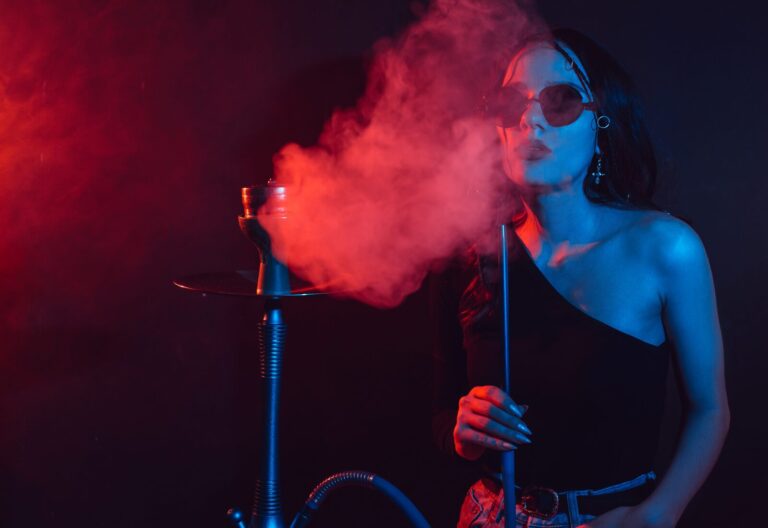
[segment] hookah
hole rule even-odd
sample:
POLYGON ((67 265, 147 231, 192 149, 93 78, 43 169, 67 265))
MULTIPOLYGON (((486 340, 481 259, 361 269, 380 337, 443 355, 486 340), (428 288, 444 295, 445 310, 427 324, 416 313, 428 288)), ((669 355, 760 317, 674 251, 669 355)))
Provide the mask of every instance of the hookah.
POLYGON ((288 526, 283 516, 279 475, 279 404, 282 362, 287 328, 283 315, 282 305, 283 299, 326 294, 323 289, 300 284, 290 275, 287 265, 273 256, 269 234, 262 226, 266 216, 273 221, 285 221, 288 217, 287 204, 291 188, 270 180, 266 185, 241 188, 244 214, 238 217, 239 226, 244 235, 257 246, 259 257, 259 270, 201 274, 174 280, 175 285, 191 292, 243 296, 265 300, 263 317, 258 326, 259 375, 261 383, 262 424, 259 461, 253 509, 247 524, 242 512, 231 508, 227 514, 233 528, 305 528, 330 493, 343 487, 360 486, 375 489, 387 496, 407 517, 411 525, 420 528, 429 528, 427 521, 414 504, 397 487, 378 475, 365 471, 343 471, 327 477, 313 489, 300 511, 296 513, 288 526))
MULTIPOLYGON (((507 394, 511 394, 510 369, 509 288, 507 230, 506 224, 502 222, 500 226, 500 259, 502 299, 502 330, 504 365, 504 389, 507 394)), ((505 515, 505 528, 514 528, 516 516, 515 479, 514 474, 515 464, 514 451, 503 451, 501 455, 502 485, 504 496, 503 500, 505 515), (508 512, 513 512, 512 516, 508 512)))

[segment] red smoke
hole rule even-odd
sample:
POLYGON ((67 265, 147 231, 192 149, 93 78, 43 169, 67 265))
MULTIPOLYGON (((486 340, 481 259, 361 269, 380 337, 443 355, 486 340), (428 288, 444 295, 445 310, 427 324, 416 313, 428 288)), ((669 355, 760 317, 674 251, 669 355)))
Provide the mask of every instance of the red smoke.
POLYGON ((483 92, 497 82, 512 44, 523 34, 532 30, 532 18, 512 2, 485 0, 435 0, 420 21, 407 29, 398 39, 378 43, 366 93, 355 109, 335 111, 315 147, 303 148, 295 144, 286 145, 275 158, 275 180, 289 187, 288 220, 281 223, 263 219, 272 237, 275 254, 300 275, 316 284, 334 283, 334 288, 375 306, 393 307, 418 288, 426 274, 439 260, 451 257, 494 227, 501 213, 497 204, 507 182, 501 168, 501 154, 493 121, 479 114, 483 92))
MULTIPOLYGON (((17 287, 22 280, 27 297, 37 287, 71 293, 89 286, 84 278, 68 272, 75 263, 68 259, 87 259, 95 246, 102 248, 111 241, 123 243, 122 222, 114 222, 116 233, 87 235, 94 232, 93 223, 102 221, 101 214, 121 214, 120 201, 114 202, 112 212, 99 204, 109 198, 105 186, 117 193, 129 160, 139 152, 140 131, 145 125, 146 113, 142 105, 142 79, 136 75, 136 59, 141 50, 120 49, 120 36, 111 20, 115 13, 115 5, 89 5, 73 18, 75 3, 32 2, 27 6, 7 6, 1 17, 0 36, 0 160, 0 179, 4 188, 1 199, 0 220, 6 227, 0 240, 1 254, 16 256, 14 266, 4 278, 17 287), (68 252, 58 251, 64 243, 69 244, 68 252), (40 285, 40 274, 47 275, 40 285)), ((19 311, 32 308, 23 295, 10 296, 16 303, 16 311, 6 313, 18 321, 25 316, 19 311)), ((119 253, 129 259, 136 252, 128 246, 119 253)), ((10 286, 4 279, 3 290, 10 286)))
MULTIPOLYGON (((93 324, 111 310, 124 311, 124 302, 169 282, 169 275, 148 283, 146 267, 156 266, 172 235, 195 229, 195 217, 189 214, 211 200, 205 196, 204 177, 212 184, 236 163, 224 157, 240 145, 225 145, 224 124, 248 121, 253 82, 260 66, 259 42, 269 39, 269 26, 253 32, 253 20, 268 25, 258 9, 245 2, 212 3, 176 1, 33 0, 16 2, 4 1, 0 7, 0 225, 0 291, 4 300, 0 309, 0 330, 7 327, 33 330, 33 326, 93 324), (248 43, 237 41, 248 31, 248 43)), ((186 271, 179 262, 177 273, 186 271)))

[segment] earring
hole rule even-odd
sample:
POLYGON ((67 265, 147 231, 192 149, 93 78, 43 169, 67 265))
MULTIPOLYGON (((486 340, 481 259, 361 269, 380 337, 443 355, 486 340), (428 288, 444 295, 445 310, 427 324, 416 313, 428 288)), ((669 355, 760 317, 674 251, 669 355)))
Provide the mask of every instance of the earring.
POLYGON ((602 173, 602 156, 598 155, 596 170, 591 173, 592 177, 593 175, 595 185, 599 185, 602 177, 606 176, 606 173, 602 173))

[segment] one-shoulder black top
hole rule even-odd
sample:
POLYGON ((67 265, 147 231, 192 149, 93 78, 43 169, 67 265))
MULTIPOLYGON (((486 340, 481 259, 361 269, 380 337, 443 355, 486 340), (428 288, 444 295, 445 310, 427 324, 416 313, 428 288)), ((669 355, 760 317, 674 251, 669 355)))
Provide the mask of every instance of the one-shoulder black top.
MULTIPOLYGON (((556 290, 536 266, 518 239, 514 237, 509 259, 510 317, 511 396, 516 402, 530 406, 523 419, 532 431, 532 444, 519 446, 516 452, 516 477, 518 483, 547 486, 559 490, 597 488, 624 481, 651 470, 658 444, 669 360, 669 340, 657 347, 596 320, 573 305, 556 290)), ((432 308, 436 329, 433 435, 441 450, 456 456, 451 433, 455 425, 458 401, 472 386, 491 385, 503 387, 503 364, 498 294, 479 303, 466 287, 471 281, 488 280, 482 264, 463 271, 449 270, 433 283, 432 308)), ((481 460, 487 468, 498 467, 498 452, 488 450, 481 460)), ((498 289, 491 280, 490 290, 498 289)))

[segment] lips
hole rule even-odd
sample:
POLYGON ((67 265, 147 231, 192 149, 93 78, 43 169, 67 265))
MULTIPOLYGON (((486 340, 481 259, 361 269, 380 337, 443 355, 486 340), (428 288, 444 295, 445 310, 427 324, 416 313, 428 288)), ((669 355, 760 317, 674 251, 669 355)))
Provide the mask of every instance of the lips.
POLYGON ((520 143, 514 150, 518 157, 528 161, 534 161, 541 160, 553 152, 544 143, 539 140, 528 140, 520 143))

